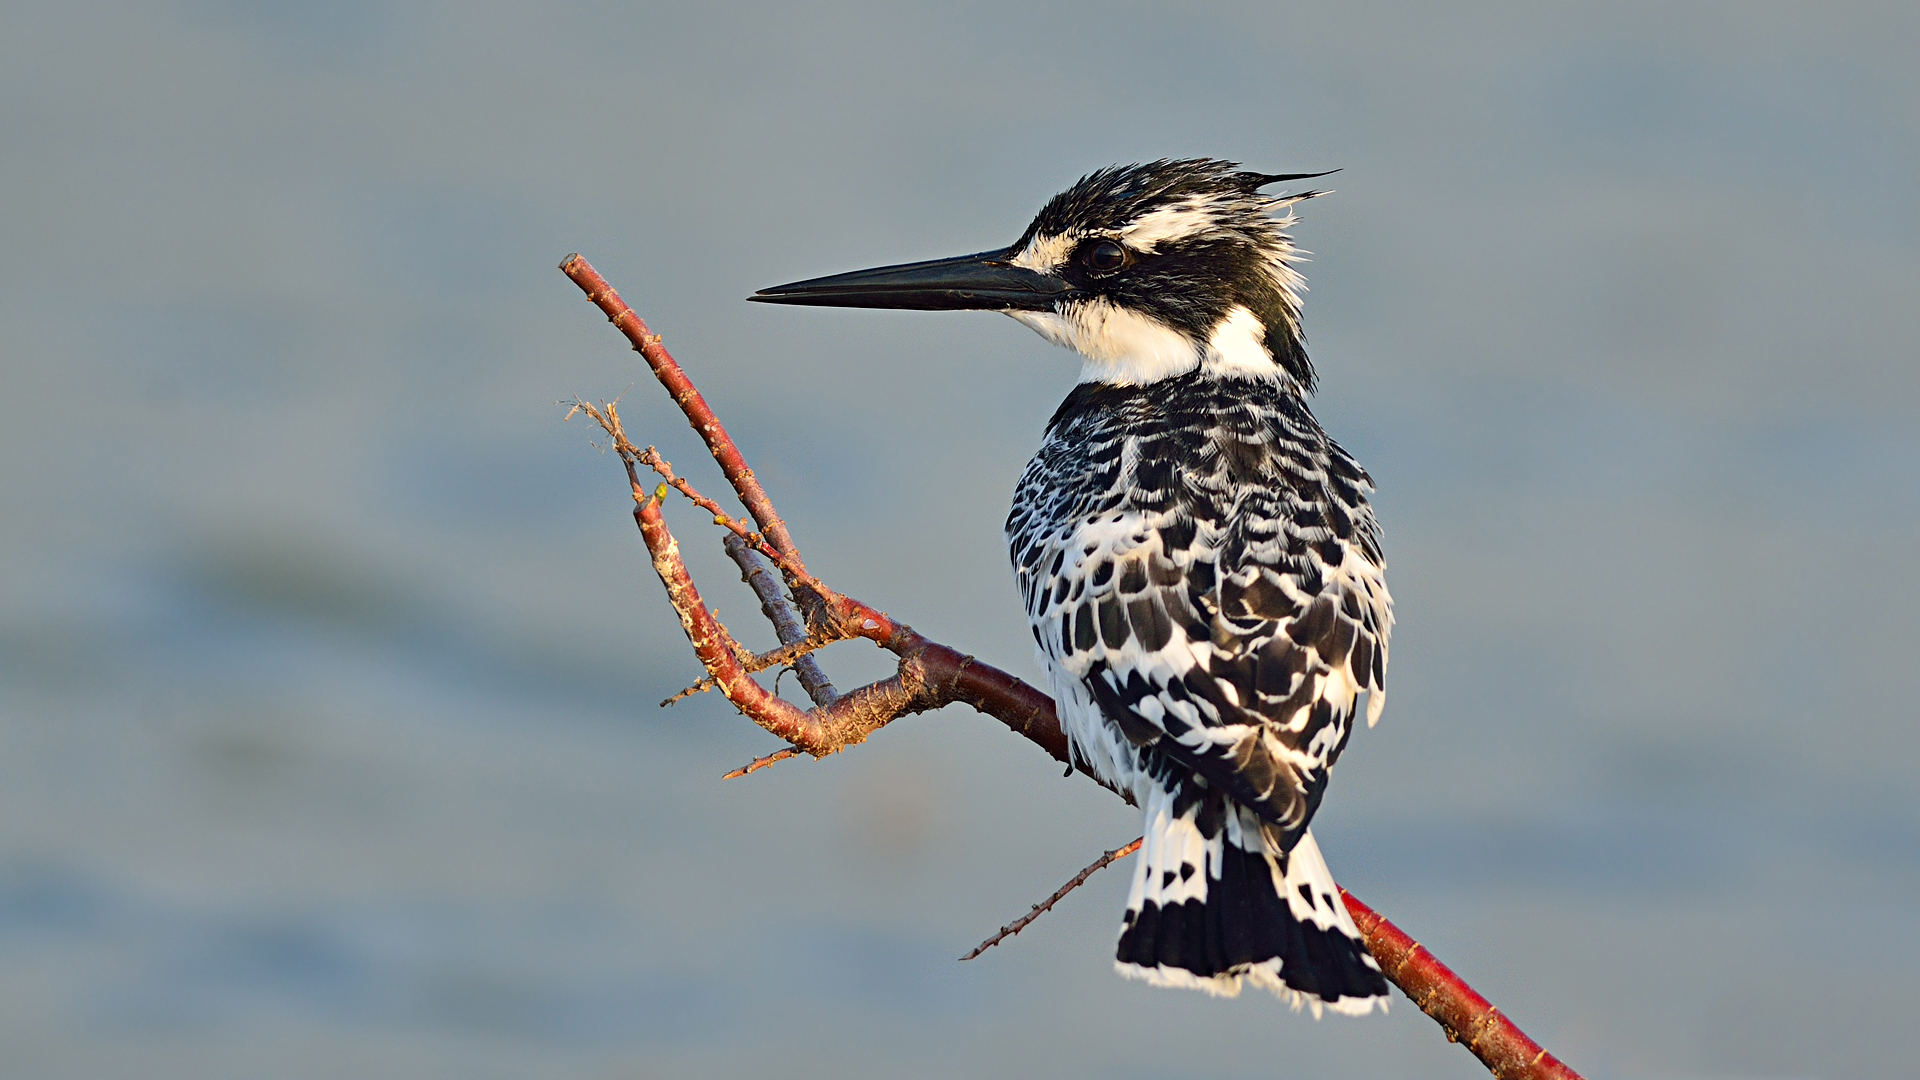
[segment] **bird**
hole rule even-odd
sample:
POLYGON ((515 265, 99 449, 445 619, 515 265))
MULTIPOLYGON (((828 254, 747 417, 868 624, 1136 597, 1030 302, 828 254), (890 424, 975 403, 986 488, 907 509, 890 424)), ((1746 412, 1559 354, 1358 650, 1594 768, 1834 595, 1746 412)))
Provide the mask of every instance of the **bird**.
POLYGON ((794 305, 1003 312, 1081 357, 1080 379, 1048 421, 1040 447, 1019 478, 1004 530, 1015 577, 1074 761, 1137 803, 1145 822, 1116 952, 1116 970, 1151 984, 1232 996, 1253 985, 1299 1008, 1361 1016, 1387 1004, 1387 983, 1354 924, 1309 827, 1352 730, 1362 694, 1370 728, 1381 715, 1393 613, 1369 473, 1319 425, 1307 402, 1318 381, 1304 343, 1294 205, 1326 193, 1267 194, 1263 189, 1330 173, 1253 173, 1228 160, 1190 157, 1098 169, 1049 200, 1012 245, 978 254, 855 271, 763 289, 751 301, 794 305))

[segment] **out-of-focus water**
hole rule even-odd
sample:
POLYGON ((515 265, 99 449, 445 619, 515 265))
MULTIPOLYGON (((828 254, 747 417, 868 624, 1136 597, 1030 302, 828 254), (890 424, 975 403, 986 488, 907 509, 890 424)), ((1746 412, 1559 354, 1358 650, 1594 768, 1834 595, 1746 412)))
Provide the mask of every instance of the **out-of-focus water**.
MULTIPOLYGON (((776 281, 1007 243, 1046 197, 1094 166, 1171 155, 1225 155, 1271 171, 1341 167, 1334 194, 1301 207, 1320 417, 1374 472, 1400 618, 1385 719, 1355 739, 1316 828, 1337 874, 1588 1075, 1642 1078, 1904 1076, 1919 1054, 1920 803, 1914 778, 1920 543, 1920 95, 1909 6, 1318 7, 1127 5, 515 6, 186 4, 28 6, 0 15, 0 456, 0 1076, 1484 1076, 1403 999, 1386 1020, 1313 1022, 1264 999, 1219 1002, 1120 982, 1107 968, 1127 875, 1109 870, 1012 943, 964 966, 953 959, 1138 827, 1131 810, 964 710, 904 720, 852 754, 717 780, 773 743, 712 699, 654 707, 697 673, 642 557, 618 465, 556 401, 621 394, 630 432, 718 490, 683 422, 554 264, 580 250, 645 314, 730 422, 825 579, 999 665, 1033 670, 998 535, 1012 481, 1078 364, 997 316, 758 309, 739 298, 776 281)), ((691 513, 675 522, 723 614, 754 610, 691 513)), ((828 667, 846 685, 886 670, 870 647, 843 645, 828 667)))

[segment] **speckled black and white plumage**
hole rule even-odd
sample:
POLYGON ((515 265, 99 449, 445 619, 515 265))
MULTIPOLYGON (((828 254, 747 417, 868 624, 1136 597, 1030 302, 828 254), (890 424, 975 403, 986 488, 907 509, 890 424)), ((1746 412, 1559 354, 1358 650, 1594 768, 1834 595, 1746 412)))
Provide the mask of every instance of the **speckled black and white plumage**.
POLYGON ((1386 984, 1345 909, 1308 827, 1351 731, 1359 696, 1366 693, 1369 724, 1381 710, 1392 616, 1366 473, 1320 429, 1305 401, 1316 381, 1299 326, 1299 287, 1285 208, 1316 193, 1268 197, 1260 189, 1308 175, 1266 175, 1199 158, 1102 169, 1050 200, 1015 244, 997 251, 828 276, 762 290, 752 298, 767 303, 1004 312, 1082 356, 1080 384, 1060 407, 1018 485, 1006 535, 1037 645, 1076 758, 1139 803, 1147 821, 1115 964, 1123 975, 1232 995, 1251 982, 1301 1006, 1358 1014, 1386 1004, 1386 984))
MULTIPOLYGON (((1214 281, 1186 269, 1192 287, 1213 287, 1211 322, 1172 328, 1186 340, 1192 360, 1141 365, 1089 356, 1080 384, 1059 408, 1017 487, 1006 532, 1019 585, 1075 756, 1140 803, 1147 823, 1118 950, 1118 969, 1151 982, 1233 995, 1247 982, 1313 1008, 1360 1014, 1385 1001, 1385 982, 1362 944, 1308 828, 1352 728, 1359 693, 1367 693, 1370 721, 1382 707, 1391 613, 1367 474, 1317 424, 1303 395, 1312 378, 1298 334, 1290 245, 1268 211, 1280 202, 1250 197, 1224 163, 1158 163, 1141 170, 1188 168, 1229 191, 1219 202, 1178 190, 1170 197, 1189 211, 1189 230, 1129 252, 1137 290, 1150 290, 1156 256, 1189 245, 1243 245, 1214 281), (1221 328, 1252 315, 1268 370, 1218 347, 1221 328), (1274 328, 1284 330, 1286 348, 1266 347, 1274 328), (1214 226, 1212 215, 1230 217, 1232 231, 1214 226)), ((1169 202, 1163 196, 1055 247, 1075 251, 1091 236, 1119 237, 1169 202)), ((1048 229, 1036 228, 1027 248, 1047 243, 1048 229)))
POLYGON ((1137 869, 1118 961, 1149 980, 1232 993, 1242 976, 1331 1004, 1367 1002, 1385 987, 1358 941, 1307 828, 1350 731, 1359 691, 1381 703, 1390 615, 1365 474, 1317 425, 1300 397, 1272 382, 1194 372, 1138 387, 1083 383, 1062 405, 1016 491, 1007 533, 1027 611, 1076 755, 1146 809, 1148 842, 1137 869), (1243 886, 1257 914, 1243 921, 1207 907, 1208 892, 1243 886), (1270 871, 1284 888, 1231 880, 1270 871))

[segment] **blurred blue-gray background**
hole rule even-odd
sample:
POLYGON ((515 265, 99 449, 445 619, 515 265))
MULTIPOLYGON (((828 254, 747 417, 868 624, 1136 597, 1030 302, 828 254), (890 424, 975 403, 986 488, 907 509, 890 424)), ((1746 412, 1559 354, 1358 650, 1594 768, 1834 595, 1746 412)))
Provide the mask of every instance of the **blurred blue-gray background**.
MULTIPOLYGON (((740 298, 772 282, 1008 243, 1045 198, 1095 166, 1172 155, 1227 156, 1270 171, 1340 168, 1333 196, 1301 206, 1320 417, 1374 472, 1400 617, 1386 717, 1355 739, 1317 827, 1335 871, 1590 1077, 1908 1076, 1920 1051, 1920 732, 1920 357, 1920 11, 1911 4, 1157 4, 282 4, 195 2, 8 6, 0 41, 0 1075, 11 1077, 1477 1077, 1480 1067, 1402 999, 1387 1019, 1310 1021, 1264 998, 1222 1002, 1120 982, 1108 968, 1127 872, 1108 871, 1014 942, 964 966, 954 958, 1138 827, 1132 811, 965 710, 903 720, 853 754, 717 781, 774 743, 710 697, 655 707, 697 673, 640 551, 619 466, 556 401, 623 393, 629 428, 711 489, 722 486, 638 361, 554 265, 580 250, 647 316, 733 426, 825 579, 1018 673, 1033 667, 998 533, 1012 481, 1078 364, 1003 317, 756 308, 740 298)), ((744 625, 753 608, 691 514, 677 517, 709 594, 744 625)), ((828 661, 844 684, 885 670, 859 643, 828 661)))

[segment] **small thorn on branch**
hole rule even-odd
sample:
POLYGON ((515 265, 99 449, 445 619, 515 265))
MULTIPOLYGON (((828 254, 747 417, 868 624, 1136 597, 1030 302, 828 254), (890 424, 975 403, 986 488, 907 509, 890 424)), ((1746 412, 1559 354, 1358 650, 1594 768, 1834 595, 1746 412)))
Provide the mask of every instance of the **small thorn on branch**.
POLYGON ((1081 871, 1043 902, 1034 906, 1029 913, 1003 927, 960 960, 964 962, 975 958, 1007 938, 1018 934, 1072 891, 1082 885, 1096 872, 1116 861, 1134 853, 1141 847, 1144 838, 1139 838, 1124 846, 1104 853, 1101 857, 1081 871))
POLYGON ((766 756, 756 759, 744 766, 726 774, 721 778, 725 780, 736 779, 785 759, 801 755, 804 752, 792 747, 788 747, 766 756))

